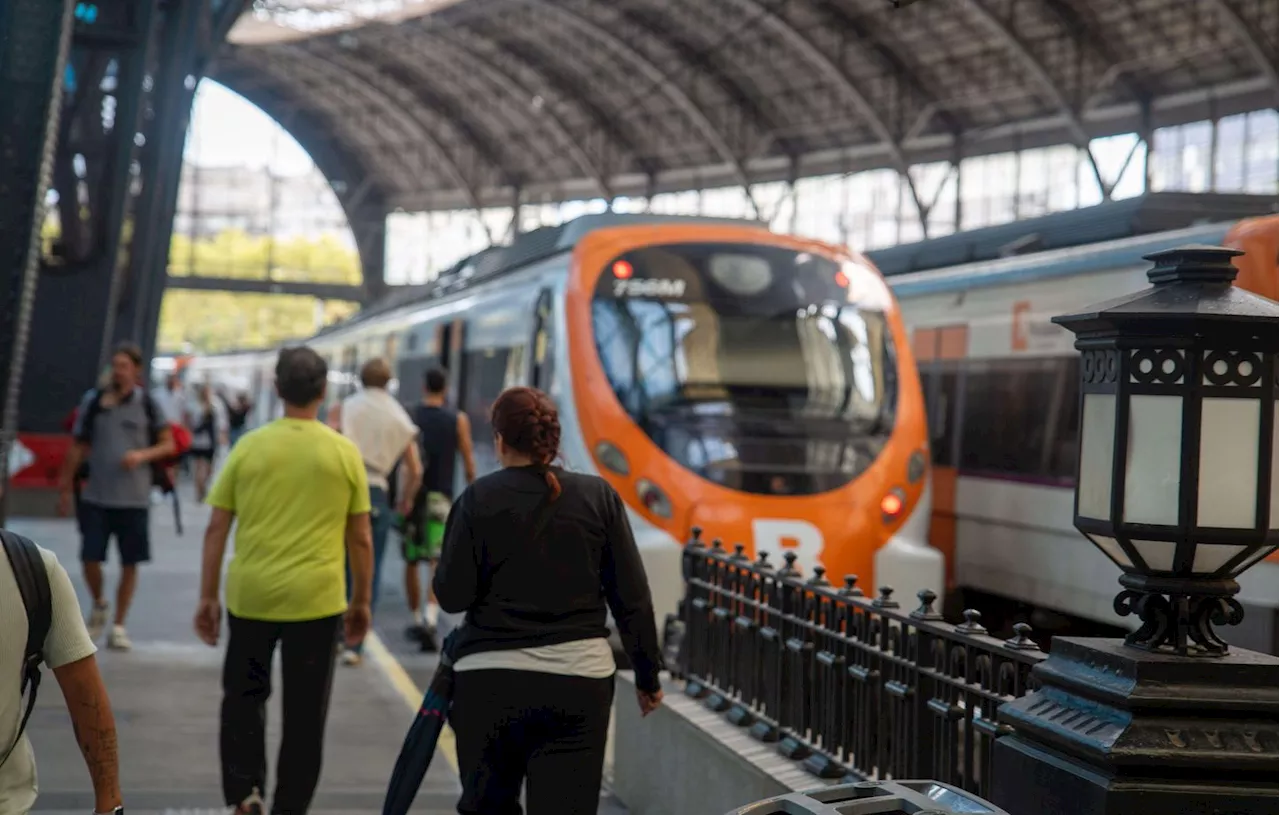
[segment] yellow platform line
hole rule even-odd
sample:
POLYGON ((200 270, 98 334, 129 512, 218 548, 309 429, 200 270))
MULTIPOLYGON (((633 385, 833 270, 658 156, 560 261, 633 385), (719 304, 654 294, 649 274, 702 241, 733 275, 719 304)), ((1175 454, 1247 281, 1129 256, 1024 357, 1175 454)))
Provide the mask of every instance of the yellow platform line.
MULTIPOLYGON (((397 692, 404 700, 410 709, 416 712, 420 708, 424 694, 423 690, 419 689, 397 658, 390 652, 377 634, 371 630, 367 634, 364 644, 365 651, 383 672, 397 692)), ((449 725, 445 723, 437 743, 437 752, 443 756, 456 776, 459 772, 455 736, 449 725)))

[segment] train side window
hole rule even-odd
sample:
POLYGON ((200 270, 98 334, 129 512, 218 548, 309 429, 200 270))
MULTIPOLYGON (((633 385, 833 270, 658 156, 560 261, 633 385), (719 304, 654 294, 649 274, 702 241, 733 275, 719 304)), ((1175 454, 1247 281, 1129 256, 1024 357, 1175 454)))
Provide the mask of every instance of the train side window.
POLYGON ((963 381, 964 410, 961 434, 959 468, 972 473, 1069 483, 1074 478, 1078 390, 1074 357, 1030 359, 974 360, 967 364, 963 381))
POLYGON ((539 296, 535 310, 535 325, 531 350, 531 386, 550 393, 554 371, 554 311, 551 289, 543 289, 539 296))
POLYGON ((960 372, 955 364, 949 362, 930 365, 922 374, 929 432, 931 459, 936 466, 955 467, 955 453, 956 429, 960 405, 960 372))

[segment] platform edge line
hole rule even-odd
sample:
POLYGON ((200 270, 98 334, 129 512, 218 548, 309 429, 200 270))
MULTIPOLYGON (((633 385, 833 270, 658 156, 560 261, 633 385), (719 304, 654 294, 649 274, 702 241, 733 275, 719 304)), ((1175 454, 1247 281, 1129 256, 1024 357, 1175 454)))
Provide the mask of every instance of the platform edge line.
MULTIPOLYGON (((375 632, 369 631, 364 642, 364 648, 411 710, 418 711, 425 693, 418 688, 402 664, 390 651, 375 632)), ((445 759, 456 776, 460 775, 454 734, 449 725, 445 723, 437 743, 437 750, 445 759)))

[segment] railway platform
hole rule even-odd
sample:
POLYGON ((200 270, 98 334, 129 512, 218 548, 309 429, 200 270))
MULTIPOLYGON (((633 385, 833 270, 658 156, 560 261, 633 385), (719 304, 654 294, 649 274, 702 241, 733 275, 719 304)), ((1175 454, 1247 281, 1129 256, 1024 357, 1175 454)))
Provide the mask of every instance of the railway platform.
MULTIPOLYGON (((152 508, 152 562, 144 568, 128 626, 134 649, 124 653, 107 650, 100 641, 98 659, 114 708, 118 731, 122 787, 127 811, 149 815, 193 815, 226 811, 221 800, 217 736, 222 650, 209 648, 197 640, 190 626, 198 587, 201 542, 209 511, 187 494, 182 503, 184 534, 178 536, 172 514, 163 505, 152 508)), ((324 766, 311 815, 339 815, 380 812, 391 770, 426 683, 435 668, 435 656, 419 652, 403 636, 409 621, 400 587, 402 571, 396 553, 389 551, 379 612, 363 665, 355 668, 338 665, 326 735, 324 766)), ((56 681, 48 671, 29 728, 38 764, 40 794, 33 812, 48 815, 91 812, 95 800, 56 681)), ((78 567, 79 536, 71 519, 13 519, 8 526, 56 553, 78 587, 82 609, 89 604, 78 567)), ((415 815, 443 815, 454 812, 459 789, 451 734, 446 733, 412 810, 415 815)), ((268 712, 268 754, 273 767, 280 723, 279 678, 268 712)), ((603 793, 600 815, 624 815, 627 811, 603 793)), ((107 592, 114 591, 116 571, 113 563, 107 570, 107 592)))

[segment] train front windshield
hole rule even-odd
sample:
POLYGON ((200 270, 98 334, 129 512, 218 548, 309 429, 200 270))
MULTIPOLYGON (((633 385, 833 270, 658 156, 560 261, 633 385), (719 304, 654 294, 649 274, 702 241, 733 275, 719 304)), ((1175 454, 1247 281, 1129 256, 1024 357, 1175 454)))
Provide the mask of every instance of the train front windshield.
POLYGON ((836 489, 862 473, 879 455, 893 431, 898 386, 894 347, 888 322, 889 294, 879 277, 868 269, 789 249, 751 244, 677 244, 637 249, 612 261, 601 274, 592 303, 592 321, 598 355, 617 399, 644 432, 673 459, 704 478, 733 489, 760 494, 814 494, 836 489))

